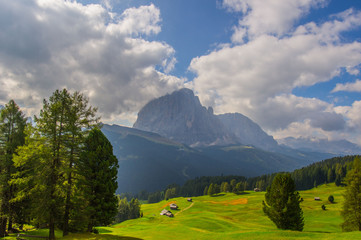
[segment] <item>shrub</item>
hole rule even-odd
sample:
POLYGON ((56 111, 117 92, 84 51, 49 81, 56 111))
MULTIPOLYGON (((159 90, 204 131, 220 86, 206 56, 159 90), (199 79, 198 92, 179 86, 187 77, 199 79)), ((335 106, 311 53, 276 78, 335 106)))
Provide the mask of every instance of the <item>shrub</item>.
POLYGON ((334 199, 333 195, 331 195, 328 197, 328 201, 331 203, 334 203, 334 199))

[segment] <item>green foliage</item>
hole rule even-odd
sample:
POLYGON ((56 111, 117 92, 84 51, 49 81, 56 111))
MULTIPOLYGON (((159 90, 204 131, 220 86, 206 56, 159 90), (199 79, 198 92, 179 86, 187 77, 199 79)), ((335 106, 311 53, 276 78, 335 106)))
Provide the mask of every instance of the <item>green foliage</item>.
POLYGON ((208 195, 208 186, 205 186, 203 193, 203 195, 208 195))
POLYGON ((328 200, 330 203, 334 203, 334 196, 332 195, 331 194, 328 198, 328 200))
POLYGON ((173 198, 177 196, 177 191, 175 187, 171 188, 168 188, 165 193, 164 199, 167 200, 171 198, 173 198))
POLYGON ((160 191, 149 194, 148 199, 148 203, 155 203, 160 201, 164 199, 164 193, 162 192, 158 192, 160 191))
POLYGON ((79 183, 79 188, 84 188, 84 197, 87 201, 87 207, 86 212, 89 217, 88 230, 91 231, 94 226, 101 225, 107 225, 112 222, 117 210, 117 205, 118 201, 115 195, 115 192, 117 188, 117 178, 118 160, 113 154, 113 149, 111 144, 102 132, 98 128, 94 128, 89 133, 89 134, 85 140, 84 146, 84 150, 79 160, 78 169, 78 174, 82 177, 79 183))
POLYGON ((131 219, 135 219, 141 217, 142 213, 141 210, 141 206, 138 200, 139 199, 134 198, 133 197, 129 203, 126 198, 121 199, 118 195, 118 207, 117 214, 115 220, 116 223, 118 223, 131 219))
POLYGON ((14 165, 18 168, 18 172, 13 177, 12 183, 15 184, 18 190, 12 201, 17 202, 24 200, 30 200, 31 208, 27 217, 33 219, 37 223, 47 223, 49 227, 49 239, 55 239, 55 226, 62 227, 64 235, 68 234, 69 226, 69 222, 82 222, 87 218, 81 214, 84 210, 85 202, 83 188, 76 186, 77 181, 81 179, 76 169, 79 165, 80 154, 83 150, 84 138, 92 127, 97 125, 98 118, 95 118, 96 109, 88 106, 88 101, 83 95, 78 92, 70 93, 65 89, 61 90, 56 90, 48 100, 44 99, 43 106, 38 117, 35 117, 36 126, 28 126, 27 133, 26 144, 18 148, 17 155, 14 155, 14 165))
POLYGON ((213 183, 212 182, 208 188, 207 194, 210 196, 214 195, 216 192, 216 191, 215 187, 213 183))
POLYGON ((346 190, 344 194, 344 203, 342 213, 344 220, 342 227, 343 231, 361 231, 361 204, 360 206, 361 200, 361 161, 359 157, 355 157, 352 167, 352 170, 348 171, 347 175, 345 179, 346 186, 346 190))
POLYGON ((12 229, 12 221, 24 222, 24 207, 26 207, 26 202, 10 202, 11 199, 14 198, 16 190, 15 186, 10 183, 12 174, 15 174, 17 170, 14 165, 13 160, 13 155, 18 147, 23 145, 25 142, 25 135, 24 131, 26 124, 26 119, 16 103, 11 99, 0 112, 0 187, 0 210, 1 222, 5 223, 0 225, 0 235, 3 236, 5 232, 6 221, 8 218, 8 229, 12 229))
POLYGON ((277 174, 273 181, 271 186, 267 190, 265 197, 265 201, 263 201, 263 210, 266 215, 275 223, 278 228, 283 229, 288 229, 293 230, 302 231, 304 226, 303 213, 300 204, 301 200, 298 192, 295 192, 295 185, 292 179, 290 174, 277 174))

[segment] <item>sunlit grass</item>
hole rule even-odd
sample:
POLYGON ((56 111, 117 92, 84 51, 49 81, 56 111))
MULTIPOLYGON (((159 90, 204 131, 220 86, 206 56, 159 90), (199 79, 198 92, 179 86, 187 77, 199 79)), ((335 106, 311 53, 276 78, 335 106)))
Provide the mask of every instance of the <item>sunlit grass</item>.
MULTIPOLYGON (((187 201, 187 198, 176 198, 153 204, 143 204, 142 209, 144 214, 143 218, 128 221, 108 227, 98 227, 100 234, 72 234, 64 238, 61 238, 61 232, 57 232, 59 239, 90 239, 94 240, 103 239, 173 239, 258 239, 266 240, 293 239, 322 239, 326 240, 355 239, 361 239, 361 232, 342 233, 340 225, 342 221, 340 214, 343 201, 342 193, 344 189, 333 184, 328 184, 309 190, 299 192, 304 201, 300 204, 304 212, 305 224, 304 231, 300 232, 280 230, 262 213, 262 202, 264 198, 264 192, 248 192, 238 195, 231 193, 217 195, 212 197, 206 196, 194 197, 192 203, 187 201), (175 203, 179 206, 179 210, 170 210, 176 215, 173 219, 159 214, 164 208, 169 209, 169 203, 175 203), (333 195, 335 199, 334 205, 328 202, 328 195, 333 195), (322 201, 315 201, 313 197, 320 197, 322 201), (324 203, 326 210, 320 208, 324 203)), ((46 230, 33 231, 37 234, 46 235, 46 230)))

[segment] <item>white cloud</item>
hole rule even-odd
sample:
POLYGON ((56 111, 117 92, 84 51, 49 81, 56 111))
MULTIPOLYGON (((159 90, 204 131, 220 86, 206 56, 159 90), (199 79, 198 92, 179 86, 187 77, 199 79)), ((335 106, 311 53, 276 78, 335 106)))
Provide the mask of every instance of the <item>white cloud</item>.
POLYGON ((239 26, 235 28, 235 33, 231 39, 235 42, 243 42, 245 37, 252 39, 264 34, 274 34, 278 36, 281 36, 288 32, 293 26, 295 22, 309 12, 310 8, 322 7, 326 5, 328 1, 324 0, 294 0, 290 1, 278 0, 224 0, 222 5, 226 8, 233 11, 240 12, 244 15, 239 22, 239 26))
POLYGON ((356 80, 356 81, 352 83, 348 83, 342 84, 340 83, 336 84, 335 88, 331 91, 332 93, 341 91, 354 92, 361 92, 361 80, 356 80))
POLYGON ((163 42, 145 40, 150 36, 160 32, 160 11, 153 4, 125 10, 120 16, 111 12, 98 4, 85 5, 72 1, 53 0, 29 1, 13 0, 0 2, 0 101, 7 102, 11 97, 23 107, 28 114, 38 114, 43 98, 48 98, 55 89, 66 87, 73 90, 79 90, 87 94, 90 98, 91 104, 99 107, 99 113, 103 116, 103 120, 108 121, 129 116, 129 121, 134 120, 134 114, 149 100, 182 87, 185 80, 174 77, 161 72, 168 72, 175 66, 174 48, 163 42))
POLYGON ((224 0, 224 6, 243 13, 232 39, 236 40, 233 45, 227 45, 208 54, 192 59, 189 69, 195 73, 194 88, 199 95, 203 104, 214 107, 217 113, 230 112, 241 112, 257 122, 266 130, 276 136, 283 136, 287 135, 297 137, 302 133, 306 137, 319 136, 334 139, 346 132, 351 136, 348 131, 351 120, 343 113, 335 110, 333 105, 314 98, 304 98, 295 96, 291 93, 296 87, 311 86, 317 83, 328 81, 339 74, 344 69, 355 72, 361 64, 361 42, 343 42, 341 34, 346 31, 350 31, 361 25, 361 12, 350 9, 342 13, 331 16, 329 20, 319 24, 312 22, 295 27, 295 21, 299 19, 313 7, 323 6, 327 1, 259 1, 224 0), (286 5, 280 7, 281 2, 286 5), (237 31, 241 32, 237 38, 237 31))

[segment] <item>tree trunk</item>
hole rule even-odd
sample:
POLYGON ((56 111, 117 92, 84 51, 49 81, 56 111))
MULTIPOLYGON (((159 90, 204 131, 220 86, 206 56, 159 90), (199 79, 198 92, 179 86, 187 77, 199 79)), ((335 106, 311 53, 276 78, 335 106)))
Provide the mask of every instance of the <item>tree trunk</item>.
POLYGON ((92 224, 90 223, 89 222, 87 232, 92 232, 93 228, 92 224))
MULTIPOLYGON (((71 199, 72 181, 72 175, 73 159, 74 149, 72 146, 71 153, 69 164, 69 170, 68 179, 68 184, 66 192, 66 199, 64 217, 63 232, 63 236, 65 236, 69 234, 69 217, 71 205, 71 199)), ((74 135, 73 138, 74 140, 74 135)))
POLYGON ((71 187, 71 174, 70 172, 68 179, 68 184, 66 200, 65 207, 63 228, 63 236, 65 236, 69 234, 69 221, 70 207, 71 201, 70 203, 71 187))
POLYGON ((54 217, 52 216, 50 216, 49 227, 49 240, 55 240, 55 224, 54 217))
POLYGON ((9 218, 8 229, 8 231, 11 231, 13 229, 12 224, 12 220, 13 219, 9 218))
POLYGON ((7 218, 0 218, 0 237, 4 237, 6 234, 6 228, 7 218))

